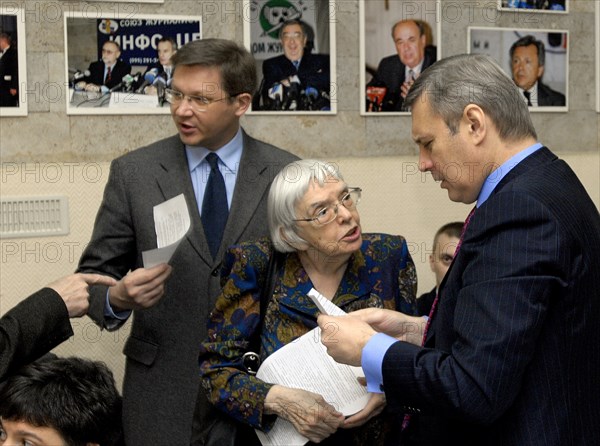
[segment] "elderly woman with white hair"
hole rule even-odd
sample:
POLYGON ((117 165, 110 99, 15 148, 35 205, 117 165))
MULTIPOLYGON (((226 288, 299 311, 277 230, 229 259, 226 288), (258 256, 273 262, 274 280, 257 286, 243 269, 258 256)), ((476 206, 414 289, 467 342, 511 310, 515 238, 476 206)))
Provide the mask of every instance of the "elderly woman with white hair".
MULTIPOLYGON (((319 395, 307 391, 264 382, 236 365, 247 351, 250 338, 260 335, 260 355, 262 359, 316 327, 319 311, 307 294, 313 288, 346 312, 370 307, 385 308, 415 315, 416 272, 404 237, 384 234, 362 234, 357 205, 361 197, 361 188, 348 186, 334 165, 315 160, 300 160, 287 165, 273 181, 268 198, 268 212, 270 237, 230 247, 224 259, 222 274, 222 289, 208 323, 208 337, 201 347, 200 360, 203 385, 211 403, 238 422, 268 432, 277 416, 292 422, 297 431, 313 442, 329 445, 383 445, 388 431, 398 430, 398 415, 384 412, 385 400, 382 394, 372 394, 366 408, 347 419, 319 395), (266 287, 270 259, 277 250, 283 258, 281 265, 273 275, 273 293, 261 308, 260 302, 262 290, 266 287)), ((249 439, 243 444, 253 444, 249 439)))

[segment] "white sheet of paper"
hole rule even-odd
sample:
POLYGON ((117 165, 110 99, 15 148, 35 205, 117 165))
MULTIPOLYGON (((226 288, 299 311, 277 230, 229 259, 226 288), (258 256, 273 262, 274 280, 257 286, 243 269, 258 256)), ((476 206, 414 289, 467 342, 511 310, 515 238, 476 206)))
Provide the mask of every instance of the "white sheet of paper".
MULTIPOLYGON (((322 395, 324 399, 345 415, 351 415, 363 409, 369 400, 369 395, 365 387, 358 383, 357 377, 363 377, 364 373, 360 367, 353 367, 337 363, 328 355, 325 347, 321 342, 321 329, 316 328, 275 352, 262 363, 256 376, 263 381, 306 390, 322 395)), ((292 423, 278 417, 269 434, 256 430, 257 435, 263 446, 303 446, 309 440, 297 432, 292 423)), ((347 314, 313 288, 308 294, 323 313, 337 316, 347 314)))
POLYGON ((150 268, 161 263, 168 263, 179 244, 190 228, 191 222, 188 209, 184 195, 182 194, 153 207, 153 211, 158 248, 142 252, 143 263, 145 268, 150 268))
POLYGON ((319 293, 316 289, 312 288, 309 292, 308 295, 313 301, 317 307, 323 314, 333 316, 343 316, 347 314, 336 305, 328 299, 319 293))

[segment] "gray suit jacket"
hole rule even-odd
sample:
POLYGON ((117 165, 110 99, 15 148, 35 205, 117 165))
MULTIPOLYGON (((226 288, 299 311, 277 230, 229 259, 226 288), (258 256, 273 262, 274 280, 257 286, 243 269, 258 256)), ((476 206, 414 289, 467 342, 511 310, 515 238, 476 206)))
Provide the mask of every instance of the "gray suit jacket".
MULTIPOLYGON (((142 267, 142 251, 156 248, 156 236, 154 228, 153 207, 182 193, 186 198, 191 218, 192 229, 171 260, 173 271, 167 282, 164 296, 156 306, 146 310, 134 311, 132 329, 124 348, 127 358, 123 394, 123 414, 125 440, 128 445, 187 445, 190 441, 193 414, 200 383, 198 360, 199 345, 206 335, 206 321, 219 291, 220 260, 213 260, 206 242, 190 176, 184 146, 177 135, 127 154, 113 161, 103 200, 97 216, 91 241, 82 256, 78 270, 106 273, 120 280, 128 271, 142 267)), ((229 216, 217 259, 221 259, 227 246, 267 234, 266 211, 268 189, 273 178, 283 166, 297 159, 294 155, 254 139, 244 133, 244 147, 229 216)), ((103 316, 107 289, 103 286, 91 287, 90 317, 106 329, 117 329, 103 316)))

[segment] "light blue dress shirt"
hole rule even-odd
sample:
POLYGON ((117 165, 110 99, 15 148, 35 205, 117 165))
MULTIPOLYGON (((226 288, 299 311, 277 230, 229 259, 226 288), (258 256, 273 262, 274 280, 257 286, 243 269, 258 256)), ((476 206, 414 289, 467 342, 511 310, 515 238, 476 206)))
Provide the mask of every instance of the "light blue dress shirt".
MULTIPOLYGON (((382 366, 384 357, 389 347, 398 340, 383 333, 376 333, 368 342, 363 349, 362 354, 361 363, 367 382, 367 391, 375 393, 383 393, 383 381, 382 366)), ((541 143, 536 143, 511 157, 490 174, 486 179, 478 196, 476 205, 478 209, 489 197, 495 188, 506 175, 518 164, 533 153, 543 147, 541 143)))

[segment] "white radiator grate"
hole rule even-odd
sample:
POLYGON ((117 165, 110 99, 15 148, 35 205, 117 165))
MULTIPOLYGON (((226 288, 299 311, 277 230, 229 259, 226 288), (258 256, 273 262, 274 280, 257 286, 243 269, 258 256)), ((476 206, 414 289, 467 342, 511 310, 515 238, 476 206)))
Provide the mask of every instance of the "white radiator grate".
POLYGON ((64 196, 42 196, 38 197, 1 197, 0 202, 0 237, 5 238, 37 237, 69 234, 69 225, 68 198, 64 196))

